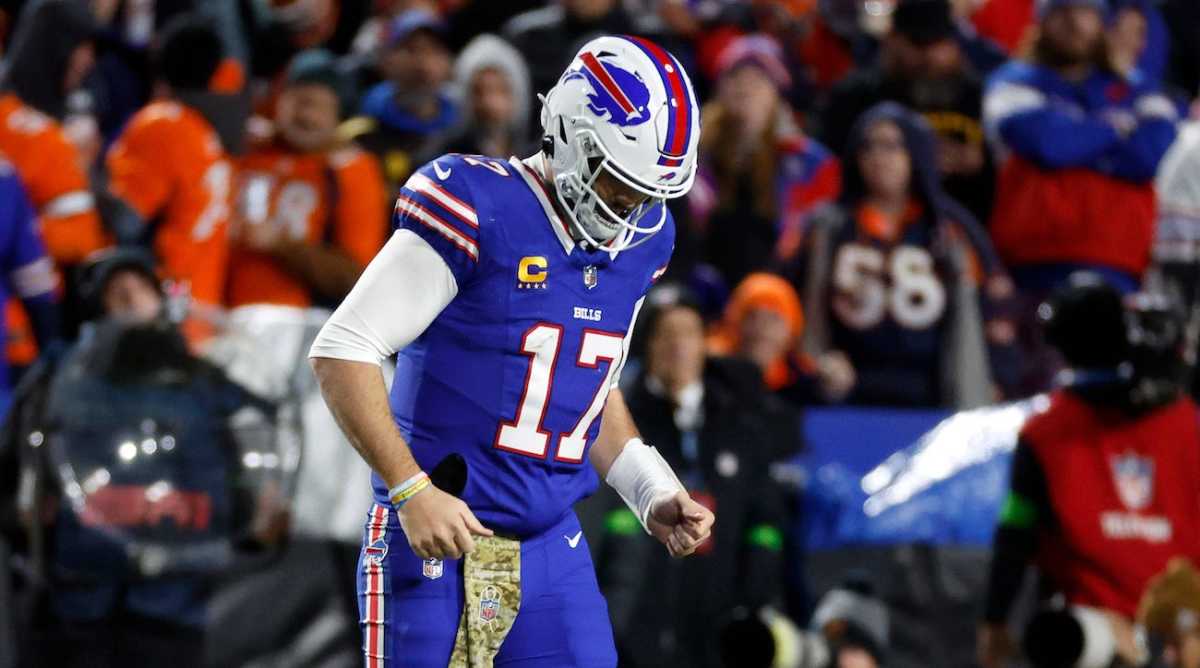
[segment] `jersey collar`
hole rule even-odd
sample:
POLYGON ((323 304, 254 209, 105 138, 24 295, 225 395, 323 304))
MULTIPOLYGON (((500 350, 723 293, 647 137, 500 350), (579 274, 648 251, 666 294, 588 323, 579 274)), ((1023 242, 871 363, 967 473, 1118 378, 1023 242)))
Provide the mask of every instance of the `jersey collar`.
POLYGON ((541 152, 522 160, 512 156, 509 162, 524 180, 540 204, 549 222, 551 227, 567 255, 571 255, 576 243, 570 234, 566 223, 558 214, 551 200, 552 195, 545 184, 543 176, 546 172, 547 167, 541 152))

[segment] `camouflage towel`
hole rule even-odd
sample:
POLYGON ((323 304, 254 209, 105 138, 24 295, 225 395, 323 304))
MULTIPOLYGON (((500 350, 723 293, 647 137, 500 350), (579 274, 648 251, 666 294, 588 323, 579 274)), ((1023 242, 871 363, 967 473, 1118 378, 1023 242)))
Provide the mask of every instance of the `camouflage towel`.
POLYGON ((518 612, 521 600, 520 577, 521 567, 520 562, 521 550, 519 541, 494 536, 475 538, 475 551, 464 557, 463 570, 465 601, 453 651, 448 668, 491 668, 502 643, 512 627, 518 612))

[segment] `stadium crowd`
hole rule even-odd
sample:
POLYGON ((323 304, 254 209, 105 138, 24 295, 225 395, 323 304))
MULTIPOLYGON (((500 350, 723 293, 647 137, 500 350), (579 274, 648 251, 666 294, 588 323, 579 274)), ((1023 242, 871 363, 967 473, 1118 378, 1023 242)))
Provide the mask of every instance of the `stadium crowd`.
MULTIPOLYGON (((622 378, 632 415, 697 498, 719 513, 714 535, 689 562, 670 562, 608 488, 581 508, 624 664, 631 666, 772 665, 755 654, 755 638, 787 628, 827 660, 793 665, 879 666, 888 663, 888 612, 863 574, 851 572, 833 590, 811 592, 785 564, 804 559, 792 541, 799 483, 781 466, 803 448, 799 422, 806 407, 839 405, 966 410, 1045 393, 1071 362, 1041 330, 1043 303, 1084 269, 1123 295, 1153 286, 1189 315, 1187 363, 1195 361, 1200 246, 1200 4, 1189 0, 14 0, 0 3, 0 262, 6 350, 0 369, 0 407, 8 413, 0 450, 1 579, 0 666, 240 665, 267 656, 281 665, 358 664, 353 571, 370 490, 348 446, 305 449, 294 479, 258 479, 227 508, 172 490, 131 511, 121 489, 142 489, 157 473, 121 486, 94 477, 63 483, 63 462, 37 449, 55 431, 70 463, 100 460, 85 446, 135 424, 126 462, 162 456, 179 442, 244 440, 247 409, 335 434, 320 403, 298 403, 301 415, 278 415, 278 406, 313 391, 301 351, 387 238, 395 194, 417 168, 446 152, 527 157, 541 148, 539 94, 549 90, 582 43, 600 33, 651 37, 683 62, 703 101, 699 175, 688 197, 671 201, 677 238, 673 259, 639 320, 635 359, 622 378), (116 525, 124 536, 165 516, 178 529, 166 542, 190 546, 176 567, 124 540, 125 555, 88 537, 95 525, 116 525), (302 617, 327 599, 340 620, 315 656, 297 637, 319 637, 302 617), (223 549, 253 556, 237 577, 247 593, 229 593, 223 549), (238 608, 266 595, 271 623, 238 608)), ((188 460, 192 488, 222 495, 238 470, 274 468, 214 446, 188 460)), ((989 601, 982 660, 1001 666, 1003 618, 1012 602, 989 601)), ((1195 574, 1178 564, 1154 586, 1200 590, 1195 574)), ((1183 665, 1200 666, 1194 628, 1174 651, 1183 665)), ((1004 555, 1030 560, 1033 548, 1013 550, 1010 535, 1004 555)), ((1132 624, 1137 598, 1113 617, 1132 624)))

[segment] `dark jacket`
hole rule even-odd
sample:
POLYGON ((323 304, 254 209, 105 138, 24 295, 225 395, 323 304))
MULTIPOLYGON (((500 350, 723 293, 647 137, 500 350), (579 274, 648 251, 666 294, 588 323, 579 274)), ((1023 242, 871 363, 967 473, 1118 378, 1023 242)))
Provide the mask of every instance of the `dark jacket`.
POLYGON ((665 548, 644 531, 633 514, 608 486, 581 507, 595 557, 600 584, 607 598, 623 666, 711 666, 718 661, 714 641, 723 617, 736 605, 759 606, 783 601, 784 579, 782 542, 787 519, 785 493, 769 476, 770 464, 796 451, 799 442, 799 423, 796 414, 765 393, 756 368, 738 360, 709 358, 704 373, 703 425, 696 436, 694 457, 686 456, 688 438, 676 426, 671 401, 653 391, 644 373, 626 399, 645 441, 657 447, 698 501, 716 508, 712 544, 683 560, 671 560, 665 548))

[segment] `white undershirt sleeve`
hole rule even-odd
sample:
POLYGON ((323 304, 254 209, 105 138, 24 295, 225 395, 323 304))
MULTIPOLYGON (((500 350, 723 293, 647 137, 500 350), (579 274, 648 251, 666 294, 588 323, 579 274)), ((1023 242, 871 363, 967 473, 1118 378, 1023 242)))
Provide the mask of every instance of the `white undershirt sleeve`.
POLYGON ((401 229, 396 231, 366 268, 346 298, 321 329, 309 352, 309 358, 329 358, 378 364, 416 339, 454 298, 458 290, 456 279, 442 257, 422 238, 410 230, 401 229))

